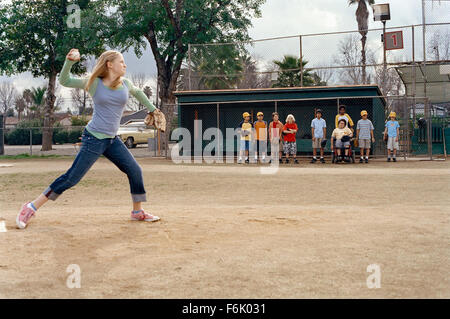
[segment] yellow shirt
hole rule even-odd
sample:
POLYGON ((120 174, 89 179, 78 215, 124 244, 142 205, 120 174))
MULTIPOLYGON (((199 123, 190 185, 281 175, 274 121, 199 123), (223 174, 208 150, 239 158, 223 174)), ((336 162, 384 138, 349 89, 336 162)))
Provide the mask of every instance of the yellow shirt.
POLYGON ((252 128, 252 124, 249 122, 242 122, 240 126, 241 130, 241 140, 245 140, 250 141, 251 139, 252 128))
POLYGON ((335 120, 335 125, 336 129, 338 127, 338 123, 340 118, 345 117, 347 118, 347 125, 346 125, 347 127, 349 123, 351 125, 349 126, 354 126, 354 124, 350 116, 346 113, 344 113, 344 115, 337 114, 335 120))
POLYGON ((345 135, 349 135, 353 133, 352 132, 348 127, 346 127, 342 129, 338 128, 335 128, 332 133, 332 137, 333 137, 339 140, 340 139, 345 135))

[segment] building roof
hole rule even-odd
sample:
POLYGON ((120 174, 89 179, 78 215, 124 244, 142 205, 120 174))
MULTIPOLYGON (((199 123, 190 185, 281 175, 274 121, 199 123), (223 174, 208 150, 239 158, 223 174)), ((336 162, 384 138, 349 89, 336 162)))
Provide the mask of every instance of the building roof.
POLYGON ((121 124, 123 124, 131 120, 144 120, 147 115, 148 111, 148 109, 146 108, 144 109, 143 109, 128 115, 122 116, 120 123, 121 124))
POLYGON ((64 112, 60 113, 54 113, 54 116, 55 120, 59 121, 66 118, 71 117, 72 117, 72 114, 67 112, 64 112))
POLYGON ((406 93, 408 96, 423 97, 428 97, 432 103, 441 103, 450 102, 450 62, 448 63, 440 63, 438 64, 434 63, 418 64, 414 67, 411 65, 400 66, 395 68, 406 88, 406 93), (414 86, 414 80, 416 85, 414 86))
POLYGON ((17 125, 19 121, 17 117, 6 117, 5 120, 5 125, 17 125))
POLYGON ((222 90, 208 90, 186 91, 178 91, 174 92, 179 104, 220 103, 227 103, 261 101, 293 100, 306 99, 337 98, 362 97, 364 96, 371 97, 379 97, 385 102, 379 87, 375 84, 369 85, 356 85, 334 86, 295 87, 281 88, 240 89, 222 90))

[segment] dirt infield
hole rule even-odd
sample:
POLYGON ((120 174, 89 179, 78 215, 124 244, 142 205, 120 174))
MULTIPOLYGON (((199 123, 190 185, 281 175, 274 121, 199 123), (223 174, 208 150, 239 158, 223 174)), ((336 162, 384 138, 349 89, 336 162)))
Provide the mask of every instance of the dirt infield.
POLYGON ((131 202, 127 177, 105 159, 100 159, 79 184, 42 208, 25 231, 15 229, 15 216, 22 203, 38 195, 57 177, 70 167, 71 159, 0 161, 14 166, 0 167, 0 219, 4 219, 8 232, 0 232, 0 298, 7 298, 244 298, 314 298, 318 297, 389 298, 450 298, 450 217, 450 162, 410 162, 339 165, 313 165, 303 162, 297 166, 282 167, 276 175, 260 175, 259 168, 234 165, 177 165, 164 160, 138 159, 143 169, 149 200, 144 207, 163 218, 160 222, 151 224, 128 221, 131 202), (81 288, 70 289, 66 286, 67 266, 75 263, 81 267, 81 288), (379 264, 381 272, 381 289, 369 289, 366 284, 369 264, 379 264))

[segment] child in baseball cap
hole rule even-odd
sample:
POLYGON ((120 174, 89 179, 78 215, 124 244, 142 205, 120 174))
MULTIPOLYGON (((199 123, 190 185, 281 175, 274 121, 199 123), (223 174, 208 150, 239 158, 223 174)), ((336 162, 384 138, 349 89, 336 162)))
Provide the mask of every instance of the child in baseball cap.
POLYGON ((369 153, 370 155, 371 142, 374 143, 375 141, 373 131, 374 131, 374 127, 372 123, 368 118, 368 112, 364 109, 361 113, 361 119, 357 123, 356 139, 358 140, 358 144, 360 149, 360 163, 368 163, 369 153), (364 150, 365 152, 365 160, 364 157, 364 150))
POLYGON ((238 128, 241 137, 240 142, 240 153, 238 161, 238 164, 242 164, 242 157, 245 152, 245 163, 249 164, 249 153, 251 137, 253 125, 250 121, 250 115, 247 111, 242 114, 244 120, 240 122, 238 128))
POLYGON ((399 130, 400 126, 398 121, 396 121, 396 113, 394 112, 390 112, 389 116, 390 120, 386 122, 384 134, 385 138, 387 134, 388 140, 387 146, 388 152, 388 156, 387 161, 390 162, 391 160, 391 156, 394 162, 396 162, 396 153, 399 147, 399 142, 398 144, 399 136, 399 130), (393 158, 391 154, 391 153, 393 152, 393 158))
POLYGON ((258 112, 257 115, 257 121, 254 122, 254 126, 256 133, 255 135, 256 139, 255 162, 256 161, 258 160, 258 154, 262 155, 261 156, 261 162, 264 163, 267 149, 267 122, 263 120, 264 116, 263 112, 258 112))

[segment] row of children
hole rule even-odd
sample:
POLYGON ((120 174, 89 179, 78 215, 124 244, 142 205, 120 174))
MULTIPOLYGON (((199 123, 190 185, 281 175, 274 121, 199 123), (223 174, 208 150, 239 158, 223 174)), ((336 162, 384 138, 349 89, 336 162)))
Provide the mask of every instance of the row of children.
MULTIPOLYGON (((278 157, 280 163, 283 163, 282 154, 284 151, 285 157, 285 163, 289 163, 290 156, 293 157, 294 163, 298 163, 297 154, 296 134, 298 131, 298 127, 292 114, 288 114, 285 125, 279 119, 279 114, 276 112, 272 113, 272 121, 267 125, 262 112, 257 112, 257 121, 250 123, 250 114, 247 112, 243 112, 243 119, 238 128, 241 136, 240 143, 240 149, 238 163, 243 163, 243 158, 245 155, 245 163, 249 163, 249 153, 252 141, 255 141, 255 161, 258 161, 258 154, 260 154, 262 163, 266 163, 267 143, 268 139, 271 143, 272 155, 273 159, 278 157), (251 135, 255 132, 254 136, 251 135)), ((331 146, 332 152, 336 146, 337 158, 338 161, 349 161, 349 153, 350 141, 354 134, 354 124, 351 118, 346 112, 346 105, 340 105, 339 112, 335 118, 335 128, 331 135, 332 141, 331 146), (341 154, 341 149, 344 149, 344 155, 341 154)), ((356 139, 360 149, 360 163, 368 163, 371 144, 375 142, 374 133, 374 127, 372 123, 368 118, 368 111, 361 111, 361 119, 357 122, 356 133, 356 139)), ((318 109, 316 112, 315 117, 311 122, 311 130, 313 154, 311 163, 320 162, 325 164, 324 153, 324 148, 326 145, 326 122, 322 117, 322 110, 318 109), (320 150, 320 159, 317 159, 317 150, 320 150)), ((396 152, 398 149, 399 123, 395 120, 396 114, 392 111, 390 115, 391 120, 386 123, 384 135, 387 142, 388 152, 388 161, 391 161, 391 151, 393 151, 393 160, 396 161, 396 152)))

